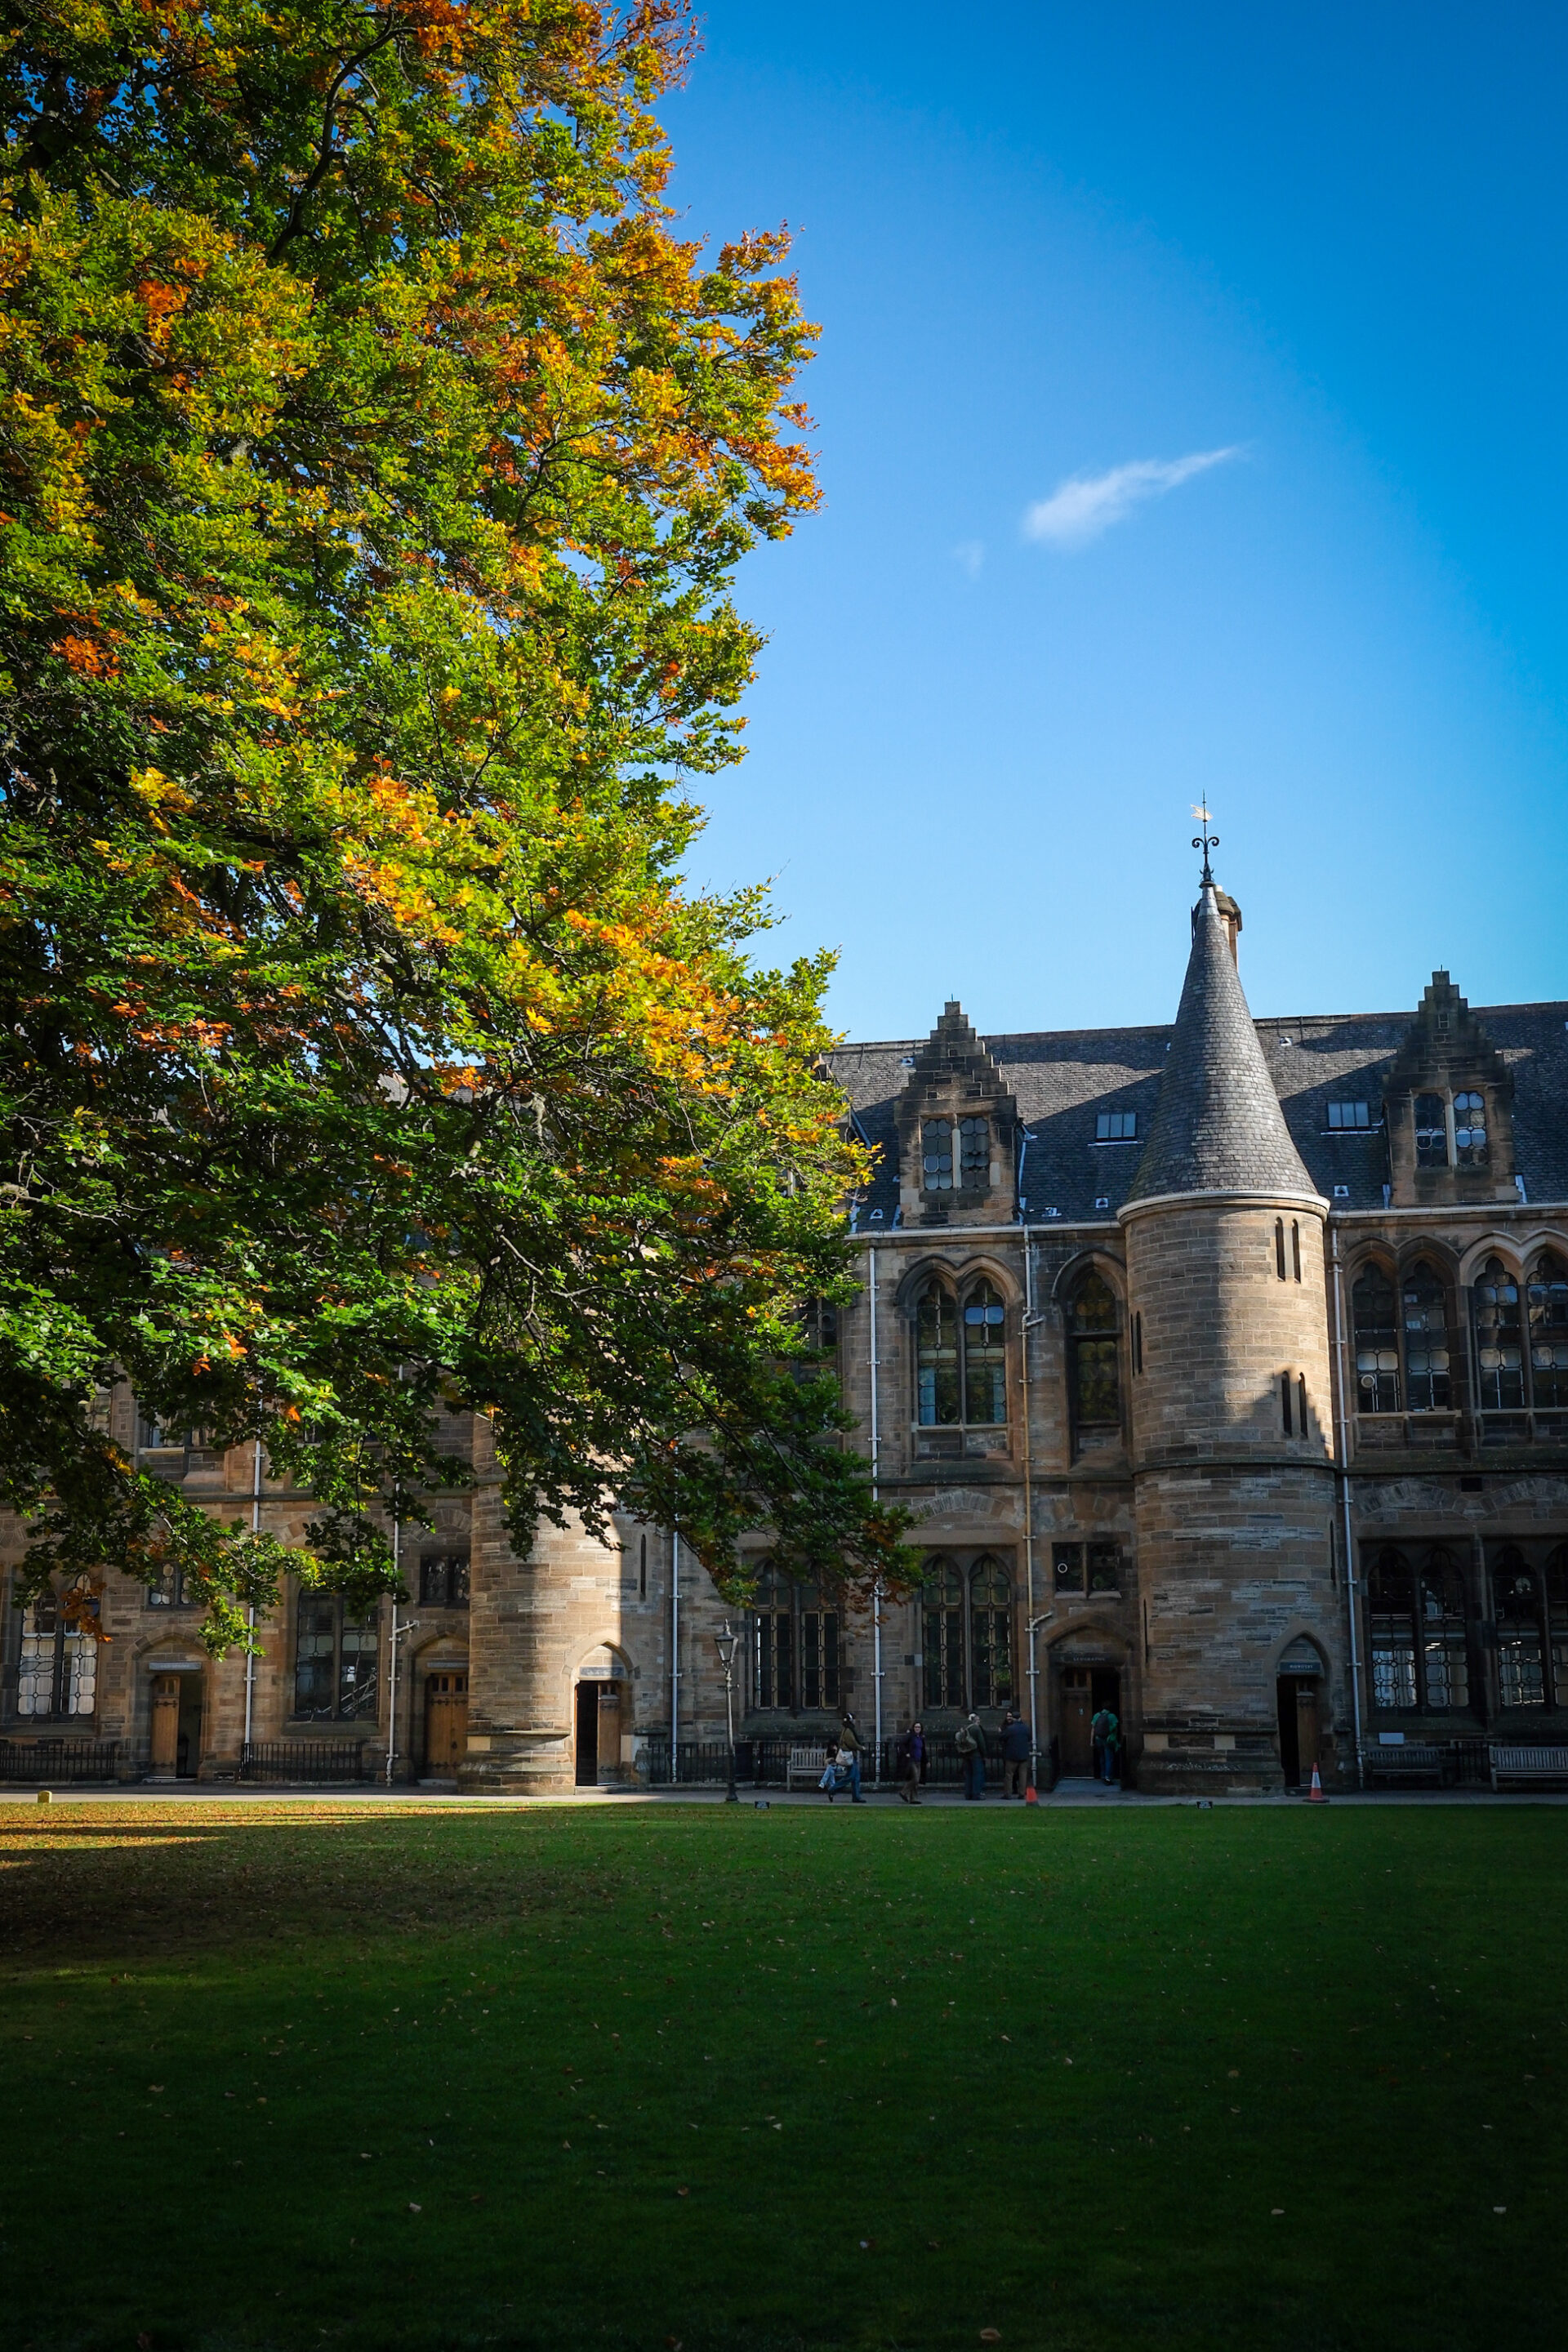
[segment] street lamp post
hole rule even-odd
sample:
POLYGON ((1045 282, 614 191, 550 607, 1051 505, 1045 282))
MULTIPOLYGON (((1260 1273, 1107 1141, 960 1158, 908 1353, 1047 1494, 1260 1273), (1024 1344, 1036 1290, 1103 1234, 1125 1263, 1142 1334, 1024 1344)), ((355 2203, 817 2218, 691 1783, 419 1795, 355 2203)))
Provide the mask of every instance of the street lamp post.
POLYGON ((727 1619, 714 1638, 724 1676, 729 1759, 729 1775, 726 1802, 738 1802, 733 1710, 733 1664, 738 1637, 727 1619))
POLYGON ((1036 1635, 1038 1628, 1052 1619, 1056 1613, 1053 1606, 1031 1617, 1027 1624, 1026 1634, 1028 1647, 1031 1712, 1030 1732, 1031 1739, 1030 1782, 1037 1790, 1039 1743, 1036 1635))

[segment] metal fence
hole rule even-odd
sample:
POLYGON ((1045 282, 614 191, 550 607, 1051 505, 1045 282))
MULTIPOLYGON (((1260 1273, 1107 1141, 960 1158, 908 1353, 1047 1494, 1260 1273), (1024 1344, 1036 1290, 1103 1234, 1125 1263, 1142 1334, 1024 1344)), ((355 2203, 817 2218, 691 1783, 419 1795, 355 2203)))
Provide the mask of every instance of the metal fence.
POLYGON ((54 1738, 23 1741, 0 1738, 0 1782, 71 1783, 117 1780, 121 1742, 110 1740, 54 1738))
MULTIPOLYGON (((731 1754, 726 1742, 679 1742, 674 1775, 671 1770, 669 1740, 654 1735, 645 1744, 645 1769, 649 1786, 728 1784, 731 1754)), ((824 1744, 805 1734, 799 1738, 736 1740, 735 1767, 737 1785, 750 1788, 785 1787, 791 1751, 824 1744)), ((949 1739, 928 1740, 921 1786, 947 1790, 963 1786, 964 1760, 949 1739)), ((898 1739, 888 1737, 881 1745, 879 1777, 874 1770, 870 1744, 862 1759, 862 1786, 897 1787, 899 1779, 898 1739)), ((1002 1790, 1008 1768, 994 1752, 986 1758, 986 1788, 993 1792, 1002 1790)), ((1044 1789, 1055 1784, 1056 1771, 1051 1760, 1043 1753, 1038 1761, 1038 1785, 1044 1789)))
POLYGON ((364 1765, 365 1742, 325 1740, 255 1742, 243 1745, 237 1778, 241 1781, 281 1783, 342 1784, 363 1781, 370 1777, 364 1765))

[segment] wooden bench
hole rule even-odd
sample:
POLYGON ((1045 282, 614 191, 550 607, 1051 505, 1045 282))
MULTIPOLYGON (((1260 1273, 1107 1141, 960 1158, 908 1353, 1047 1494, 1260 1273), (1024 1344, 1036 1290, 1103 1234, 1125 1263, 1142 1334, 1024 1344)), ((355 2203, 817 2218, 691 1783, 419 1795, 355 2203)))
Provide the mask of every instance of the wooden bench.
POLYGON ((820 1780, 826 1765, 826 1749, 823 1747, 798 1746, 790 1748, 786 1769, 786 1788, 794 1788, 797 1776, 807 1779, 815 1786, 820 1780))
POLYGON ((1523 1782, 1568 1784, 1568 1746, 1553 1747, 1500 1745, 1489 1748, 1491 1782, 1494 1790, 1523 1782))
POLYGON ((1426 1780, 1442 1784, 1446 1777, 1444 1750, 1435 1744, 1407 1743, 1397 1746, 1374 1746, 1364 1753, 1369 1783, 1377 1781, 1402 1782, 1426 1780))

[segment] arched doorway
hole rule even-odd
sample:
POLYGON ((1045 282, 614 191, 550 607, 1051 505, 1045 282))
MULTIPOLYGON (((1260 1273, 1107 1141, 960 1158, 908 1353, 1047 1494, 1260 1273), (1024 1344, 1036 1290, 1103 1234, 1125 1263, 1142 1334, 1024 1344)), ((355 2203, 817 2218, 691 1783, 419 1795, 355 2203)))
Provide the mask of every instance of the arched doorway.
POLYGON ((150 1698, 150 1733, 149 1772, 153 1779, 196 1779, 203 1753, 205 1674, 194 1661, 154 1659, 149 1662, 150 1698))
POLYGON ((574 1782, 580 1788, 616 1784, 620 1778, 625 1743, 630 1744, 629 1679, 625 1661, 606 1644, 585 1659, 578 1669, 574 1699, 574 1782))
POLYGON ((424 1770, 427 1776, 438 1779, 454 1779, 468 1749, 468 1675, 466 1665, 435 1663, 425 1674, 424 1770))
POLYGON ((1298 1788, 1310 1784, 1312 1769, 1321 1762, 1323 1661, 1313 1642, 1300 1636, 1288 1646, 1277 1666, 1277 1707, 1280 1760, 1286 1787, 1298 1788))
MULTIPOLYGON (((1092 1736, 1093 1719, 1105 1708, 1115 1714, 1123 1745, 1126 1739, 1121 1663, 1109 1646, 1075 1643, 1057 1652, 1052 1662, 1057 1677, 1056 1721, 1058 1727, 1058 1769, 1063 1777, 1090 1777, 1095 1768, 1092 1736)), ((1116 1750, 1119 1770, 1122 1748, 1116 1750)))

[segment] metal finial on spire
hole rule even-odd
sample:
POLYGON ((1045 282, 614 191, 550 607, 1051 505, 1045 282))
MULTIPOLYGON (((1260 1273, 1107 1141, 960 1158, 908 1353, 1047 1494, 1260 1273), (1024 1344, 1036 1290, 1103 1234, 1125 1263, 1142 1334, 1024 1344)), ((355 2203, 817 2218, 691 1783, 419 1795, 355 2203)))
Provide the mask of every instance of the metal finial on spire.
POLYGON ((1211 887, 1214 882, 1209 854, 1212 849, 1219 845, 1219 835, 1210 831, 1211 816, 1207 809, 1205 793, 1203 803, 1193 806, 1192 814, 1200 821, 1203 829, 1198 836, 1194 837, 1192 845, 1203 851, 1202 887, 1211 887))

